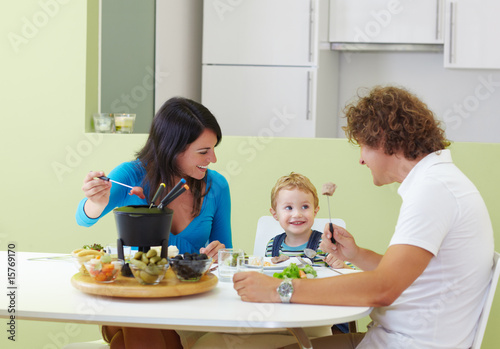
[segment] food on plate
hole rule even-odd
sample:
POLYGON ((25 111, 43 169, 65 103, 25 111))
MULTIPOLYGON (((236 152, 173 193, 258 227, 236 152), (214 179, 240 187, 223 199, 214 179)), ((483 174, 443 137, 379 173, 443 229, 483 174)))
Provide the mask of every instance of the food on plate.
POLYGON ((123 266, 124 262, 123 260, 119 260, 113 261, 109 254, 103 254, 102 256, 98 256, 84 263, 85 267, 90 275, 96 282, 105 283, 109 283, 114 281, 117 277, 120 271, 123 266))
POLYGON ((290 265, 285 268, 282 272, 278 273, 274 273, 273 276, 280 279, 291 278, 289 279, 308 278, 317 278, 317 273, 311 265, 307 265, 303 268, 299 268, 295 263, 291 263, 290 265))
POLYGON ((84 245, 83 248, 76 249, 71 252, 76 264, 78 267, 80 272, 84 275, 89 275, 87 270, 84 265, 84 263, 96 257, 104 255, 103 247, 99 244, 94 244, 92 245, 84 245))
POLYGON ((174 245, 170 245, 169 247, 168 245, 167 256, 168 258, 172 258, 178 255, 179 253, 179 249, 174 245))
POLYGON ((100 251, 104 250, 104 248, 101 244, 95 243, 91 245, 85 245, 84 244, 83 249, 91 250, 95 250, 100 251))
POLYGON ((210 258, 204 253, 200 254, 194 253, 195 254, 186 253, 183 255, 178 255, 170 259, 169 263, 173 270, 179 280, 183 281, 187 281, 194 282, 199 280, 207 271, 212 263, 212 258, 210 258))
MULTIPOLYGON (((172 258, 179 254, 179 252, 178 248, 174 245, 169 245, 167 251, 167 258, 172 258)), ((160 246, 154 246, 150 248, 156 250, 158 256, 159 255, 160 255, 162 251, 162 247, 160 246)))
POLYGON ((335 192, 337 185, 331 182, 326 182, 328 183, 323 184, 322 189, 322 195, 332 196, 335 192))
POLYGON ((134 186, 129 193, 129 195, 137 195, 139 198, 144 199, 145 199, 145 196, 143 192, 143 188, 138 186, 134 186))
POLYGON ((290 257, 286 255, 280 254, 282 255, 276 256, 271 258, 271 262, 274 264, 277 264, 285 261, 289 259, 290 259, 290 257))
POLYGON ((135 278, 142 284, 151 285, 156 285, 162 280, 168 268, 167 259, 158 255, 156 249, 151 249, 146 252, 139 251, 130 259, 130 263, 129 265, 135 278))

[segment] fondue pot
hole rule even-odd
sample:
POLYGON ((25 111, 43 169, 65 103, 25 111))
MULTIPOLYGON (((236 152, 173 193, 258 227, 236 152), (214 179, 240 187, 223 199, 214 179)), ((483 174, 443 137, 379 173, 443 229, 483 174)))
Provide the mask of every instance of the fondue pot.
POLYGON ((137 246, 140 251, 147 252, 151 246, 161 246, 161 257, 166 258, 168 251, 168 241, 173 215, 173 210, 165 207, 162 209, 145 205, 132 205, 117 208, 113 210, 118 232, 117 246, 118 258, 124 260, 124 255, 123 246, 137 246))

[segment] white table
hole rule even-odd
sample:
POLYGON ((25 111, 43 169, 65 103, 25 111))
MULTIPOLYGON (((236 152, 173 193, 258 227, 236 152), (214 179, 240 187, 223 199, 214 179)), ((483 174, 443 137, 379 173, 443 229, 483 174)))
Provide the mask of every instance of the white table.
POLYGON ((15 285, 9 284, 7 269, 8 256, 6 251, 0 251, 0 267, 3 273, 0 278, 0 283, 2 298, 0 302, 0 318, 8 318, 13 314, 8 310, 12 300, 8 295, 10 291, 14 291, 15 319, 69 322, 91 324, 102 324, 129 327, 140 327, 213 332, 268 332, 287 329, 294 334, 303 347, 312 347, 302 328, 328 325, 353 321, 368 315, 372 310, 368 307, 328 306, 296 304, 251 303, 242 301, 233 288, 231 282, 219 282, 215 288, 208 292, 196 295, 171 298, 149 299, 114 298, 90 295, 76 289, 70 284, 71 277, 78 271, 71 261, 62 259, 44 260, 28 260, 34 258, 64 256, 58 254, 15 252, 15 285))

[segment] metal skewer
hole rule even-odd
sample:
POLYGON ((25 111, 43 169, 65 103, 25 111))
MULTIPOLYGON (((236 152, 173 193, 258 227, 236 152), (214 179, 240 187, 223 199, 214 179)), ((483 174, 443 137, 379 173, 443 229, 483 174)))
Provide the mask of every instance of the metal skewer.
POLYGON ((133 187, 129 185, 121 183, 111 179, 109 177, 103 176, 99 176, 101 177, 94 177, 105 181, 109 181, 117 184, 128 188, 133 189, 133 187))
POLYGON ((327 196, 328 210, 330 223, 329 224, 329 229, 332 235, 331 238, 332 243, 336 244, 336 240, 334 239, 333 232, 333 225, 331 217, 331 213, 330 204, 329 196, 327 196))

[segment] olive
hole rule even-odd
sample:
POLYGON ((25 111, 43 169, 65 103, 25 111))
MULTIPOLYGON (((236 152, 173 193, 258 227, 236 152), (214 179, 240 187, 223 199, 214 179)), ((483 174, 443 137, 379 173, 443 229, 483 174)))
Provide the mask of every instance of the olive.
POLYGON ((167 259, 165 258, 163 258, 155 264, 162 266, 168 263, 167 259))
POLYGON ((137 251, 139 252, 136 252, 133 258, 139 260, 143 257, 142 256, 143 252, 141 251, 137 251))
POLYGON ((146 283, 155 283, 157 279, 157 275, 152 275, 145 271, 143 271, 141 270, 139 274, 141 279, 146 283))
POLYGON ((150 263, 157 264, 162 258, 159 256, 153 256, 155 257, 151 257, 149 261, 150 263))
POLYGON ((157 256, 157 253, 155 249, 151 249, 146 253, 146 257, 149 258, 151 258, 157 256))

